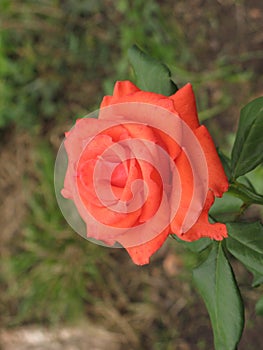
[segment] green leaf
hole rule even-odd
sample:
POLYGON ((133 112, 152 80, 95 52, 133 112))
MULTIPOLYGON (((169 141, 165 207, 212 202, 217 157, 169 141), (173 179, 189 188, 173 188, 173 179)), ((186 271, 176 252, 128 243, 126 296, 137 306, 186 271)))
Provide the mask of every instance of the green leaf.
POLYGON ((128 56, 131 63, 135 72, 138 87, 143 90, 146 91, 158 93, 167 96, 174 94, 178 89, 174 82, 171 79, 171 73, 167 66, 157 60, 146 54, 142 51, 135 45, 128 50, 128 56))
POLYGON ((228 192, 229 193, 244 201, 244 203, 248 204, 249 205, 254 203, 255 204, 263 205, 263 196, 259 194, 254 190, 256 189, 251 189, 251 186, 247 187, 247 186, 239 182, 236 181, 232 183, 231 182, 228 192))
POLYGON ((191 251, 195 253, 199 253, 207 248, 212 242, 212 240, 208 238, 201 238, 195 241, 191 242, 184 241, 180 239, 176 236, 178 241, 184 246, 191 251))
POLYGON ((243 202, 241 199, 234 197, 229 193, 227 192, 221 197, 223 198, 215 198, 215 201, 209 212, 209 216, 210 214, 212 218, 214 218, 218 221, 222 222, 233 221, 237 216, 240 213, 243 202))
POLYGON ((263 284, 263 273, 261 274, 256 273, 258 272, 253 272, 254 276, 253 282, 252 283, 252 287, 257 287, 262 284, 263 284))
POLYGON ((215 243, 206 261, 203 263, 193 271, 193 276, 194 282, 207 307, 213 328, 215 349, 218 350, 234 350, 236 348, 241 336, 244 324, 244 313, 243 304, 235 278, 230 265, 225 255, 221 244, 215 243))
POLYGON ((256 313, 261 316, 263 316, 263 297, 261 297, 258 301, 255 308, 256 309, 256 313))
POLYGON ((259 97, 246 105, 241 111, 240 120, 235 141, 232 152, 232 163, 231 161, 232 176, 234 179, 252 170, 256 167, 263 162, 263 151, 262 153, 263 145, 263 97, 259 97))
POLYGON ((263 276, 263 226, 258 222, 253 223, 228 223, 227 228, 229 236, 226 240, 227 248, 233 256, 242 262, 246 267, 246 268, 254 274, 254 280, 253 285, 257 285, 262 282, 262 278, 259 276, 263 276))

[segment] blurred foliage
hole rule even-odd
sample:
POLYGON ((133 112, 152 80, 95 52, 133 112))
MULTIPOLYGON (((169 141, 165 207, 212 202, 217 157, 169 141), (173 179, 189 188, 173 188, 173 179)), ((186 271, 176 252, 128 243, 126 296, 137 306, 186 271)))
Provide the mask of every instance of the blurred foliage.
POLYGON ((33 154, 33 161, 35 165, 34 174, 37 178, 32 182, 32 177, 25 179, 25 186, 34 186, 33 196, 28 201, 29 216, 25 226, 18 239, 12 244, 13 258, 3 259, 3 275, 6 286, 6 293, 4 297, 11 310, 11 315, 5 315, 7 324, 14 325, 23 322, 45 322, 52 323, 64 320, 78 318, 85 313, 84 302, 92 302, 94 297, 87 292, 95 283, 99 284, 102 278, 98 269, 98 263, 103 263, 104 250, 97 245, 89 244, 70 230, 58 208, 53 190, 53 174, 54 156, 51 148, 44 144, 39 144, 33 154))
POLYGON ((102 1, 82 1, 78 2, 68 1, 43 1, 39 2, 27 0, 22 2, 18 1, 1 1, 0 6, 1 20, 0 43, 0 127, 12 121, 25 127, 33 126, 51 118, 67 118, 77 113, 86 111, 96 101, 94 97, 100 88, 99 83, 104 75, 109 75, 112 70, 112 65, 110 37, 115 31, 114 26, 109 33, 100 26, 109 24, 109 19, 102 12, 102 1))
POLYGON ((197 94, 202 120, 208 119, 226 110, 233 100, 225 83, 238 84, 248 81, 252 73, 248 70, 244 70, 241 64, 229 62, 225 56, 214 59, 214 66, 205 67, 202 59, 198 58, 198 47, 203 46, 206 39, 198 33, 196 45, 189 46, 187 36, 180 22, 170 16, 170 3, 162 7, 157 1, 147 0, 147 5, 139 0, 131 2, 126 0, 110 1, 57 1, 53 0, 37 1, 27 0, 22 2, 15 0, 0 2, 0 128, 13 122, 26 128, 42 124, 49 121, 68 119, 77 114, 82 115, 99 103, 104 93, 110 94, 115 80, 131 78, 127 56, 128 48, 136 43, 152 56, 166 63, 172 71, 174 81, 182 84, 190 80, 194 85, 204 85, 197 94), (211 95, 209 84, 223 82, 225 90, 217 97, 213 106, 210 105, 211 95))

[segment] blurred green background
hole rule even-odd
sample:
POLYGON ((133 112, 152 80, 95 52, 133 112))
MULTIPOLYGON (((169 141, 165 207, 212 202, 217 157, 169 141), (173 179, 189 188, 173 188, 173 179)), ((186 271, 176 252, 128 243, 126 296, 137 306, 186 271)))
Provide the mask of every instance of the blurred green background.
MULTIPOLYGON (((75 119, 97 108, 103 96, 111 93, 115 80, 134 79, 127 57, 127 49, 135 43, 151 55, 167 64, 171 70, 174 81, 180 86, 190 81, 193 85, 197 98, 200 120, 207 125, 218 146, 228 155, 234 138, 240 108, 253 98, 263 95, 263 6, 261 1, 252 0, 189 0, 183 1, 129 0, 46 0, 38 1, 0 0, 0 220, 1 234, 0 257, 0 318, 3 349, 20 349, 19 345, 9 345, 14 331, 21 327, 44 326, 51 331, 60 327, 70 327, 68 331, 84 329, 72 343, 60 339, 55 348, 47 344, 46 348, 87 349, 165 349, 192 350, 212 349, 212 335, 206 310, 191 285, 191 270, 199 260, 170 239, 154 257, 150 266, 135 267, 123 250, 102 248, 86 241, 73 232, 62 217, 54 196, 53 181, 54 161, 65 131, 71 128, 75 119)), ((254 304, 258 293, 248 288, 252 277, 239 265, 234 262, 242 294, 245 298, 248 321, 240 349, 255 349, 260 347, 260 330, 263 326, 262 320, 254 314, 254 304)), ((250 176, 258 190, 262 190, 262 167, 250 176)), ((248 214, 247 219, 260 217, 259 208, 254 207, 248 214)), ((39 346, 31 349, 43 349, 39 346)))

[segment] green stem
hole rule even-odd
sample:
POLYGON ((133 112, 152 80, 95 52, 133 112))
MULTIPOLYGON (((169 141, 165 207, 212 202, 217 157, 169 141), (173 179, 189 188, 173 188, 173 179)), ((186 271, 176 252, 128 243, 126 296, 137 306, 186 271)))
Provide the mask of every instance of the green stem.
POLYGON ((255 204, 263 205, 263 196, 255 192, 251 189, 243 184, 236 181, 231 184, 230 185, 228 192, 234 196, 240 198, 246 205, 255 204))

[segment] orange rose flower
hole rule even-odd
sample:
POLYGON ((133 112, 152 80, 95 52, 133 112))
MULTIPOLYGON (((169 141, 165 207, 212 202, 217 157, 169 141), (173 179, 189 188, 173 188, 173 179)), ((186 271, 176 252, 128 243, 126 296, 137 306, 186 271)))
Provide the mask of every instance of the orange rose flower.
POLYGON ((111 246, 118 244, 126 249, 134 262, 139 265, 147 264, 151 255, 159 249, 170 234, 175 234, 182 240, 193 241, 203 237, 220 240, 227 236, 226 225, 219 223, 212 224, 208 220, 208 212, 214 201, 215 196, 220 197, 228 188, 228 182, 211 137, 205 126, 200 126, 197 115, 195 99, 191 85, 187 84, 173 95, 169 97, 154 93, 142 91, 129 81, 116 82, 113 96, 105 96, 100 107, 98 119, 90 118, 79 119, 73 129, 67 133, 64 143, 68 159, 68 164, 62 196, 72 200, 86 225, 88 237, 111 246))

